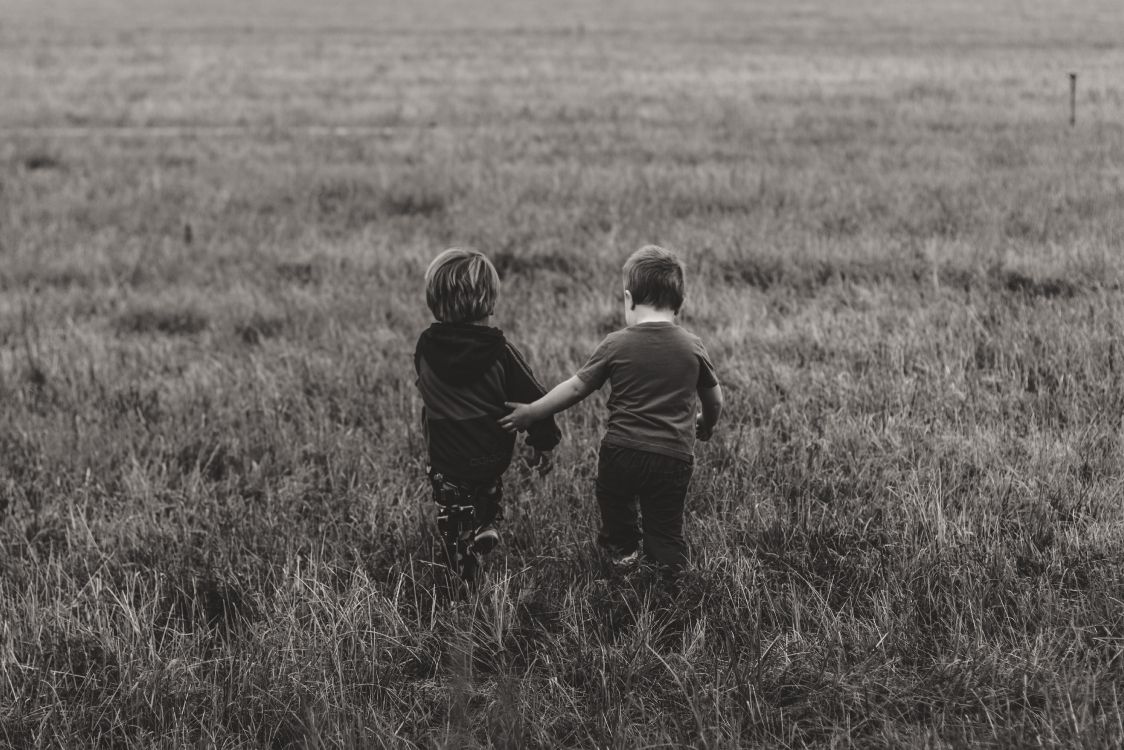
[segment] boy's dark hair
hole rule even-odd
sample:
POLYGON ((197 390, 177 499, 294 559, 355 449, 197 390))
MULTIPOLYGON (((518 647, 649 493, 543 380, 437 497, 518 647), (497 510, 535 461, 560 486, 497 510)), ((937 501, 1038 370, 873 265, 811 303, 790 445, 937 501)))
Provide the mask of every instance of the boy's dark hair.
POLYGON ((678 315, 684 300, 684 265, 674 252, 655 245, 647 245, 634 252, 626 261, 623 268, 626 289, 631 293, 633 305, 643 304, 662 309, 671 309, 678 315))
POLYGON ((494 266, 484 254, 474 250, 451 248, 439 254, 428 267, 425 276, 427 305, 439 322, 460 323, 477 321, 493 314, 499 290, 499 276, 494 266))

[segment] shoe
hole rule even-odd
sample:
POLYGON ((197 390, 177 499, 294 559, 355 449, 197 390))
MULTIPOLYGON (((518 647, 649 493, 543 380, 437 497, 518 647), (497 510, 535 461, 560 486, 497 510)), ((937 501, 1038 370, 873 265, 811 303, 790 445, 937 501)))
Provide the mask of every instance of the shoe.
POLYGON ((639 549, 628 554, 620 555, 613 555, 611 559, 612 566, 622 569, 634 567, 639 563, 640 556, 639 549))
POLYGON ((480 554, 486 554, 490 552, 499 544, 500 536, 498 532, 494 527, 489 525, 479 528, 474 537, 471 548, 473 553, 480 554))

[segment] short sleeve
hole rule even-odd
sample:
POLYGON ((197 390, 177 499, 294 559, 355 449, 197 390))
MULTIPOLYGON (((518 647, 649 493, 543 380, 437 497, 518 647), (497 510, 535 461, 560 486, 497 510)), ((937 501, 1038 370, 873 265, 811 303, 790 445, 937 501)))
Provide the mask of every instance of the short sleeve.
POLYGON ((599 389, 609 377, 612 357, 616 347, 612 336, 607 336, 598 346, 589 359, 576 374, 578 378, 595 390, 599 389))
POLYGON ((719 385, 719 383, 714 366, 701 340, 695 339, 695 352, 699 362, 699 371, 696 389, 701 390, 709 389, 719 385))

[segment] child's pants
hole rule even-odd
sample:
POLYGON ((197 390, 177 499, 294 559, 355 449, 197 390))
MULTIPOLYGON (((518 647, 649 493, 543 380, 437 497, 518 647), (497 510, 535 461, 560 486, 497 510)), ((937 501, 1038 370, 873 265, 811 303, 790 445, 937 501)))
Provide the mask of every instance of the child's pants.
POLYGON ((597 541, 615 554, 625 555, 637 550, 641 539, 645 556, 675 571, 681 570, 687 562, 687 549, 682 530, 686 493, 694 469, 691 462, 650 452, 603 444, 600 448, 596 492, 603 525, 597 541), (638 505, 642 521, 642 531, 637 514, 638 505))
POLYGON ((488 482, 467 482, 451 479, 440 473, 429 471, 429 476, 433 492, 433 500, 440 506, 472 506, 474 510, 474 525, 478 528, 503 521, 503 492, 502 477, 488 482))

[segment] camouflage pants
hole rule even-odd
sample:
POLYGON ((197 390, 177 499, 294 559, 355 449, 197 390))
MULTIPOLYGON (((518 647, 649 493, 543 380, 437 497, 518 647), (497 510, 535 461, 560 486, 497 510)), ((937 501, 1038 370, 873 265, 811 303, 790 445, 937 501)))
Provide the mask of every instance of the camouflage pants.
POLYGON ((503 492, 502 479, 481 483, 464 482, 449 478, 438 472, 428 471, 433 499, 437 506, 437 521, 448 564, 462 577, 469 578, 475 573, 476 561, 469 548, 478 529, 489 525, 494 525, 503 520, 503 492))

